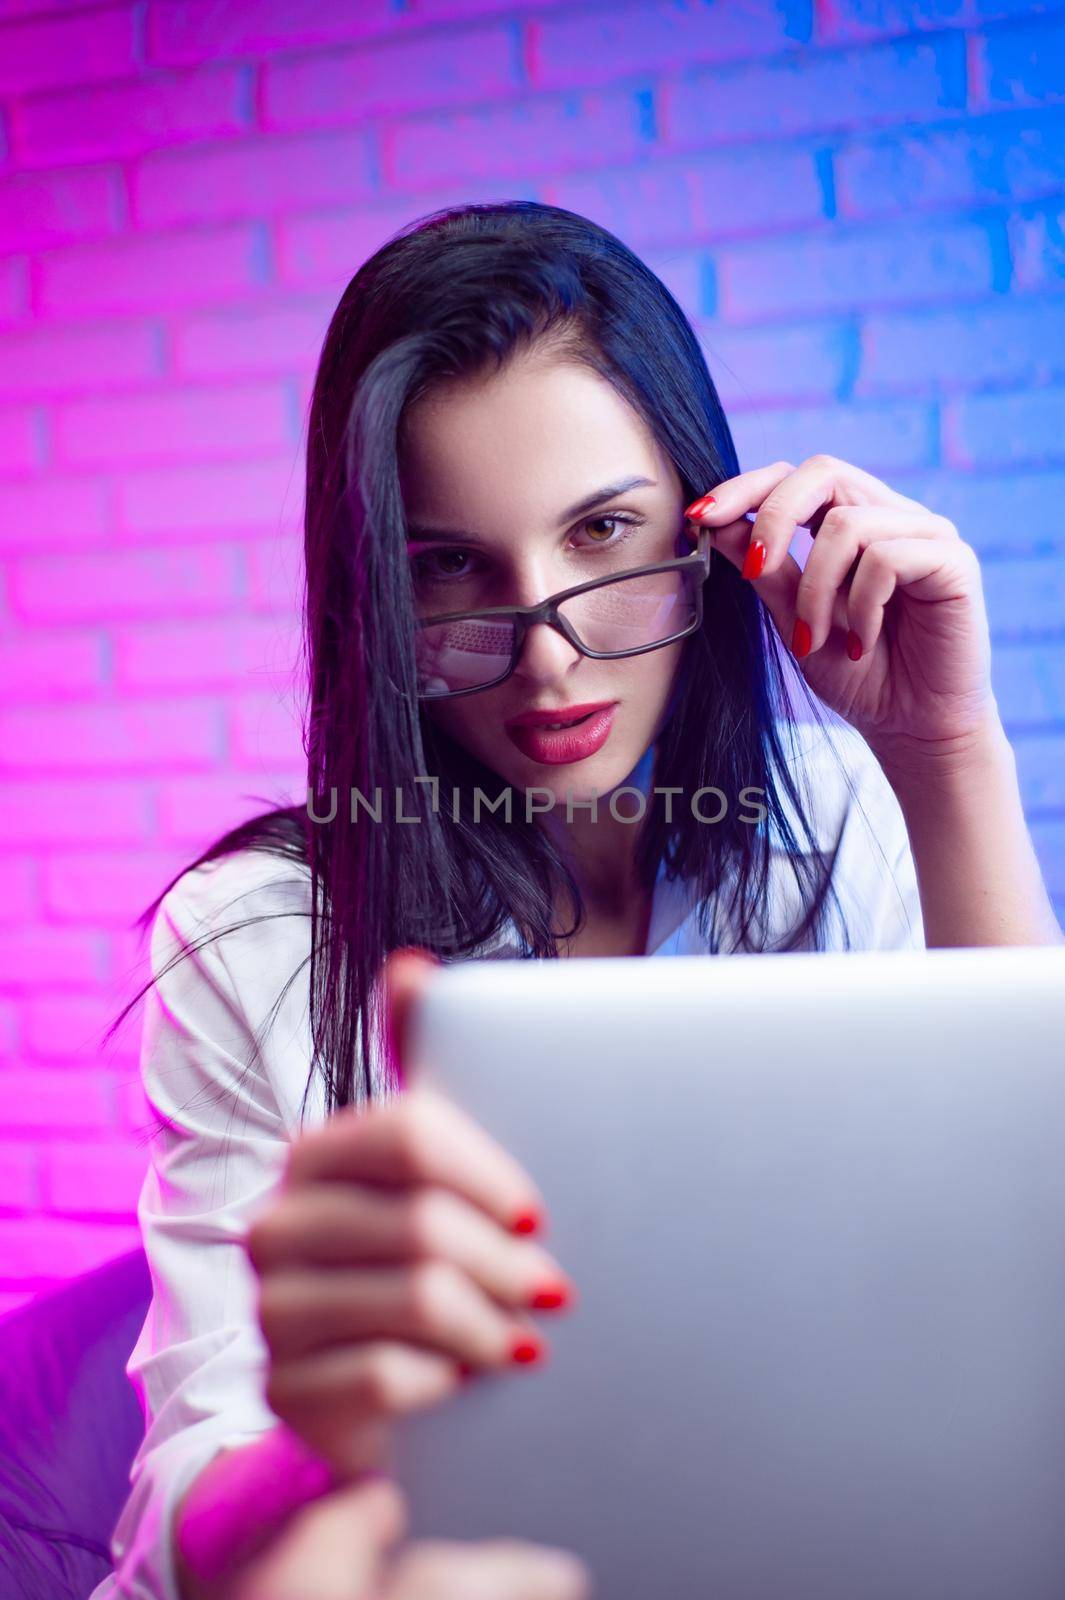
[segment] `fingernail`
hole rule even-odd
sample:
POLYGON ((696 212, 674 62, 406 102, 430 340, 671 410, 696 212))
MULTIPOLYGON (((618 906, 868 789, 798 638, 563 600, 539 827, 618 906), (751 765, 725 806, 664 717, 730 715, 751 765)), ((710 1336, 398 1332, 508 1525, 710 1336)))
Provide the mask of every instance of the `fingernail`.
POLYGON ((767 554, 767 548, 761 540, 752 540, 746 553, 741 573, 742 577, 746 579, 755 579, 759 577, 765 565, 767 554))
POLYGON ((519 1214, 511 1224, 511 1231, 517 1234, 532 1234, 540 1231, 542 1223, 539 1213, 530 1209, 519 1214))
POLYGON ((536 1309, 560 1309, 570 1304, 572 1297, 571 1291, 567 1285, 562 1283, 554 1283, 543 1286, 532 1294, 528 1302, 529 1307, 536 1309))
POLYGON ((797 618, 794 624, 791 649, 796 658, 802 658, 809 652, 812 641, 812 636, 809 624, 802 619, 797 618))
POLYGON ((459 1378, 462 1383, 467 1383, 477 1376, 478 1369, 466 1363, 457 1363, 457 1370, 459 1378))
POLYGON ((716 503, 715 498, 712 494, 707 494, 692 502, 686 509, 684 513, 685 516, 698 516, 710 506, 716 503))
POLYGON ((534 1364, 541 1359, 543 1352, 543 1347, 535 1341, 525 1338, 519 1338, 511 1348, 510 1358, 513 1363, 520 1364, 534 1364))
POLYGON ((847 635, 846 648, 847 655, 852 661, 856 661, 860 659, 862 655, 862 643, 860 639, 853 630, 849 630, 847 635))

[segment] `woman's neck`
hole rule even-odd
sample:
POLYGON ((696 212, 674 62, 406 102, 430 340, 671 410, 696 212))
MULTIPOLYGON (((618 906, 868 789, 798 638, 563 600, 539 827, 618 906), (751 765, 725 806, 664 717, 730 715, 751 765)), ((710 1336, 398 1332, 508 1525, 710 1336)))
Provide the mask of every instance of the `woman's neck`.
POLYGON ((642 824, 635 817, 635 802, 628 798, 615 808, 621 813, 621 821, 611 814, 607 799, 599 800, 598 815, 594 820, 589 812, 575 810, 572 821, 566 822, 565 814, 548 813, 543 821, 566 859, 589 911, 597 916, 622 920, 632 912, 642 893, 636 872, 636 851, 642 824))
POLYGON ((618 908, 603 909, 584 899, 584 920, 577 931, 564 938, 561 933, 562 927, 569 928, 573 920, 572 914, 556 919, 557 947, 559 956, 639 956, 646 953, 653 907, 653 896, 650 890, 638 890, 618 908))

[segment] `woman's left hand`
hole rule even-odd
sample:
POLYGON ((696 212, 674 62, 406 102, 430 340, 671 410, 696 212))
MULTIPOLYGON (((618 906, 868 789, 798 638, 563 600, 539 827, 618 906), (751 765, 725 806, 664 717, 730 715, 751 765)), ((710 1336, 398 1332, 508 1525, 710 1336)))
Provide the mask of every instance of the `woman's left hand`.
POLYGON ((835 457, 817 454, 796 467, 784 461, 740 474, 714 487, 712 505, 697 499, 685 514, 714 533, 713 546, 752 580, 815 694, 860 731, 872 748, 939 751, 960 748, 998 718, 990 678, 990 641, 978 559, 951 521, 901 494, 867 472, 835 457), (803 569, 787 551, 797 526, 808 527, 814 539, 803 569), (743 513, 757 511, 752 525, 743 513))

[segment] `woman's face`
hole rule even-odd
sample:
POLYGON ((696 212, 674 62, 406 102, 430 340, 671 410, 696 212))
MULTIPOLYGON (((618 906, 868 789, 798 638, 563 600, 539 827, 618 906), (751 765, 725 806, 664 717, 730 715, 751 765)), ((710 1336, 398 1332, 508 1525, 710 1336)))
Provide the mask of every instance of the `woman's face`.
MULTIPOLYGON (((408 551, 420 616, 506 605, 529 605, 586 580, 690 552, 682 540, 684 498, 680 478, 639 415, 591 368, 533 351, 512 359, 500 374, 485 379, 456 381, 417 400, 407 412, 399 463, 409 534, 408 551), (604 490, 633 482, 575 517, 571 510, 604 490)), ((584 657, 555 629, 538 624, 528 632, 518 665, 508 679, 491 689, 427 704, 431 719, 462 746, 516 788, 540 787, 564 804, 567 796, 606 795, 628 777, 660 729, 684 640, 629 658, 602 661, 584 657), (614 705, 609 734, 597 750, 574 759, 550 760, 521 735, 512 738, 507 721, 531 710, 558 709, 600 703, 614 705)))

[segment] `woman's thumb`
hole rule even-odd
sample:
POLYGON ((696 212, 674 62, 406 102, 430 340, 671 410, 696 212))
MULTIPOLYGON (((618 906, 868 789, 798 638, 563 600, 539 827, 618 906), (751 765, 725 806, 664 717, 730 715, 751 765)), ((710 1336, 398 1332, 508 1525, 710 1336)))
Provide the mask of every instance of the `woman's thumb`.
POLYGON ((410 1025, 413 1009, 433 974, 441 964, 433 953, 421 947, 403 947, 390 953, 384 965, 384 983, 389 1052, 393 1070, 402 1084, 406 1077, 404 1064, 406 1052, 409 1047, 410 1025))

